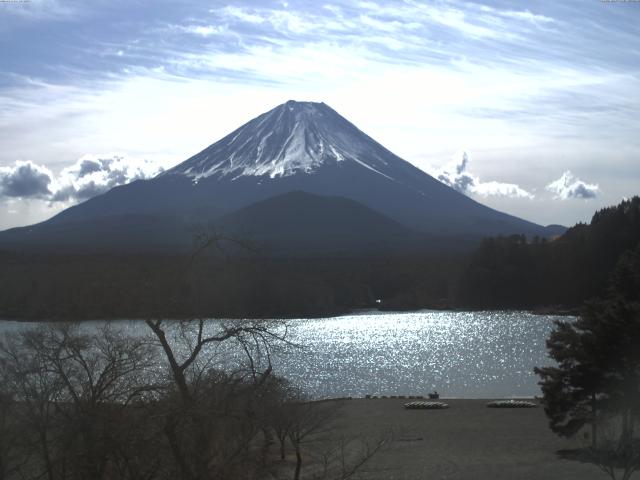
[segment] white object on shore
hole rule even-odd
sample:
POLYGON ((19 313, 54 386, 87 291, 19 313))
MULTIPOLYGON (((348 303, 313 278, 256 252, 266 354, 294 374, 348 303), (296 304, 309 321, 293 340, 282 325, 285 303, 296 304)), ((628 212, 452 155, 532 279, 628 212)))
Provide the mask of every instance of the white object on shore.
POLYGON ((449 405, 443 402, 411 402, 404 404, 404 409, 444 409, 449 408, 449 405))
POLYGON ((495 401, 489 402, 485 405, 489 408, 535 408, 538 406, 536 403, 528 401, 504 400, 495 401))

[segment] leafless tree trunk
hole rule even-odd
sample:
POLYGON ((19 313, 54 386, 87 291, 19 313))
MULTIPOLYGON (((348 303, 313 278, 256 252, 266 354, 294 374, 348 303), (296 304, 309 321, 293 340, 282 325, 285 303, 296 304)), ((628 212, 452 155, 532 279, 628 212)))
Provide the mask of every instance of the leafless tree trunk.
MULTIPOLYGON (((286 327, 280 322, 252 321, 226 324, 198 319, 170 323, 159 319, 148 319, 146 323, 154 335, 164 354, 180 403, 166 411, 165 430, 172 454, 183 478, 187 480, 210 478, 219 469, 226 469, 227 462, 247 454, 248 445, 261 429, 253 419, 256 407, 251 390, 259 389, 269 377, 272 369, 270 349, 273 342, 285 341, 286 327), (233 407, 243 405, 242 420, 249 430, 236 432, 237 447, 222 459, 213 442, 223 434, 224 412, 216 411, 221 405, 210 404, 217 392, 206 390, 215 386, 204 381, 207 371, 213 368, 210 357, 215 346, 234 342, 245 356, 247 367, 246 372, 233 372, 231 376, 238 376, 248 381, 243 383, 241 390, 245 390, 242 401, 233 407), (174 337, 188 340, 179 345, 173 341, 174 337), (193 442, 184 441, 184 436, 188 430, 193 442)), ((225 385, 219 384, 218 393, 229 394, 233 388, 233 381, 225 385)))
POLYGON ((302 446, 310 437, 320 434, 326 429, 331 418, 335 416, 341 404, 335 402, 314 402, 299 400, 287 404, 287 414, 291 416, 288 432, 289 439, 294 449, 296 457, 296 463, 294 473, 294 480, 299 480, 303 463, 302 446))
MULTIPOLYGON (((145 370, 152 360, 147 341, 125 337, 107 326, 93 335, 81 334, 75 326, 57 325, 23 332, 2 343, 0 354, 4 375, 20 404, 20 422, 25 431, 23 436, 33 439, 39 450, 41 474, 33 473, 33 477, 43 476, 50 480, 77 477, 102 480, 113 461, 114 446, 122 442, 120 423, 128 404, 140 392, 145 370)), ((29 462, 31 471, 38 466, 33 462, 29 462)))

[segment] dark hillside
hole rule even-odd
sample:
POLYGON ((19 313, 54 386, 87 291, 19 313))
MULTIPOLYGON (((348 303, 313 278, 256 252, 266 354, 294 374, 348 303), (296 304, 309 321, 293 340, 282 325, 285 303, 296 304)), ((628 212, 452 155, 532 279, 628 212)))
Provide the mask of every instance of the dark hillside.
POLYGON ((603 209, 595 213, 590 224, 578 224, 553 241, 536 238, 529 242, 522 236, 499 237, 486 239, 472 256, 461 278, 457 301, 458 306, 481 308, 531 308, 558 305, 573 307, 578 306, 587 299, 602 294, 608 279, 618 259, 627 251, 640 244, 640 197, 636 196, 617 205, 603 209))

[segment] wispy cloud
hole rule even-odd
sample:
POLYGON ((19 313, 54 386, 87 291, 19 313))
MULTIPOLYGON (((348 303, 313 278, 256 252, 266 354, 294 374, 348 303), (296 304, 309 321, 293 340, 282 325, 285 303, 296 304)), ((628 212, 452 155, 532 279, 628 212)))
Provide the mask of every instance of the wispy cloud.
POLYGON ((525 21, 535 25, 544 24, 556 23, 556 19, 545 15, 532 13, 529 9, 521 10, 503 10, 486 5, 479 6, 480 11, 488 13, 495 16, 508 18, 525 21))
MULTIPOLYGON (((17 18, 32 22, 53 21, 67 20, 78 17, 88 10, 79 3, 56 0, 30 0, 23 2, 3 2, 1 13, 5 18, 10 17, 17 18)), ((0 26, 6 26, 10 20, 0 21, 0 26)))
POLYGON ((210 37, 216 35, 222 34, 225 30, 224 26, 204 25, 191 24, 189 25, 182 25, 172 26, 176 29, 188 33, 203 37, 210 37))
MULTIPOLYGON (((633 128, 640 113, 640 41, 634 16, 628 14, 632 6, 605 2, 560 2, 548 0, 525 4, 460 0, 406 1, 369 0, 205 2, 198 0, 156 2, 150 11, 147 2, 31 0, 30 6, 1 5, 0 35, 11 48, 0 49, 0 166, 15 168, 15 158, 29 158, 53 171, 56 183, 68 158, 78 158, 86 151, 117 151, 133 158, 149 158, 170 167, 258 114, 290 98, 325 101, 395 153, 417 164, 434 163, 464 143, 483 161, 449 180, 474 183, 475 196, 497 209, 548 201, 535 189, 548 183, 550 169, 574 170, 586 177, 593 175, 608 195, 633 195, 637 189, 637 133, 633 128), (507 202, 514 197, 527 198, 537 192, 535 202, 507 202)), ((518 213, 533 219, 540 214, 532 207, 518 213)), ((590 216, 592 205, 580 207, 584 219, 590 216)), ((565 202, 564 209, 581 205, 585 202, 565 202)), ((598 202, 615 200, 598 194, 598 202)))
POLYGON ((560 178, 552 182, 546 186, 547 190, 555 194, 554 198, 562 200, 573 199, 591 199, 596 197, 600 191, 598 184, 593 184, 587 183, 573 176, 573 175, 570 171, 566 171, 560 178))

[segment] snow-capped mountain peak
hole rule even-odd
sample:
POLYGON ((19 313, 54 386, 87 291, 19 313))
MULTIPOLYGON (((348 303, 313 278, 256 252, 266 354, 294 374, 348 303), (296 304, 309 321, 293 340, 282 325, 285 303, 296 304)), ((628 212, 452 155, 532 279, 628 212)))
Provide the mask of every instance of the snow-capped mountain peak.
POLYGON ((195 182, 210 176, 237 178, 245 176, 266 176, 270 178, 284 177, 301 173, 310 174, 325 166, 334 166, 344 162, 351 162, 390 179, 387 158, 390 152, 366 135, 324 103, 300 102, 291 100, 255 118, 225 137, 162 175, 181 174, 191 177, 195 182))
POLYGON ((111 249, 130 245, 163 247, 174 240, 184 246, 193 235, 183 227, 194 223, 208 225, 213 221, 242 235, 264 227, 264 240, 297 238, 309 231, 315 232, 306 248, 311 252, 318 248, 325 254, 335 255, 338 250, 329 238, 358 238, 357 250, 369 234, 375 242, 403 250, 408 231, 396 228, 392 223, 437 237, 461 235, 465 238, 517 233, 545 236, 547 231, 542 227, 488 208, 450 188, 383 147, 325 104, 289 101, 259 116, 181 164, 151 179, 131 182, 63 211, 47 222, 0 236, 0 245, 24 245, 30 242, 41 245, 94 246, 106 241, 111 249), (325 236, 317 225, 331 225, 325 236))

